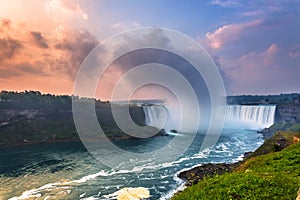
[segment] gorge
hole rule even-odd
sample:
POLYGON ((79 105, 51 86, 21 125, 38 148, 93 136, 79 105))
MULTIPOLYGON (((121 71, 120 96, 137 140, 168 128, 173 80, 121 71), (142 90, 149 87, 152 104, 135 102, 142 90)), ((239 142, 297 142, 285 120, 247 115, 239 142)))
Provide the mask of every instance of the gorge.
MULTIPOLYGON (((55 96, 48 94, 43 94, 33 91, 28 91, 20 93, 2 91, 0 95, 0 146, 4 146, 17 144, 47 142, 75 140, 79 140, 73 121, 72 110, 72 96, 55 96)), ((263 96, 255 99, 248 97, 228 97, 228 101, 226 121, 225 127, 237 128, 242 127, 254 130, 260 130, 271 127, 262 132, 269 136, 271 135, 279 128, 272 130, 273 124, 280 124, 280 128, 288 129, 292 126, 293 132, 299 128, 297 125, 300 121, 300 105, 294 95, 275 96, 270 99, 268 103, 261 101, 267 98, 263 96), (285 104, 284 100, 288 101, 285 104)), ((168 123, 171 116, 175 122, 174 111, 170 116, 170 112, 161 104, 157 105, 147 102, 143 104, 134 101, 129 108, 131 117, 137 124, 142 126, 147 125, 159 128, 164 128, 168 130, 177 128, 173 127, 174 122, 168 123)), ((113 119, 110 102, 95 100, 95 108, 99 122, 106 131, 107 135, 116 138, 125 139, 130 137, 121 133, 113 119)), ((124 109, 127 109, 123 104, 124 109)))

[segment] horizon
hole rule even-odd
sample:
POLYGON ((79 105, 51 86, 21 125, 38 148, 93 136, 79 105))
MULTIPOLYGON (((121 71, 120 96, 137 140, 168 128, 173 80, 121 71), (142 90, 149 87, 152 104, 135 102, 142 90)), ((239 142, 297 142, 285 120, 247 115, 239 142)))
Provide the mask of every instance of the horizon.
MULTIPOLYGON (((1 89, 0 94, 3 92, 12 92, 19 93, 34 92, 38 92, 42 94, 40 95, 52 95, 57 97, 62 96, 67 96, 72 97, 72 96, 76 97, 85 98, 91 98, 96 100, 105 101, 109 101, 107 100, 94 98, 94 97, 79 96, 71 94, 60 94, 48 93, 44 93, 40 91, 36 90, 26 90, 20 91, 6 90, 2 90, 1 89)), ((231 95, 226 95, 226 97, 231 97, 248 96, 272 96, 289 95, 300 95, 300 92, 291 92, 293 93, 289 93, 271 94, 249 94, 231 95)), ((130 99, 129 101, 141 101, 145 100, 146 101, 150 100, 165 101, 166 99, 153 98, 151 99, 130 99)), ((114 101, 111 102, 121 102, 126 101, 128 100, 118 100, 114 101)))

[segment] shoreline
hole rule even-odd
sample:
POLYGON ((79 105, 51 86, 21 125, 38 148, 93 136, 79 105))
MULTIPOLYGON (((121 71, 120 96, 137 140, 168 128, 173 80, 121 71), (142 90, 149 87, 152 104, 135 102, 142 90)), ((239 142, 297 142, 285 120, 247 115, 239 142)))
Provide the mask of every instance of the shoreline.
MULTIPOLYGON (((211 163, 197 164, 191 167, 182 169, 176 173, 173 177, 173 178, 178 185, 178 186, 174 188, 168 192, 162 197, 161 196, 161 200, 169 200, 177 194, 181 193, 182 191, 188 187, 190 187, 188 180, 186 180, 182 178, 179 177, 181 173, 182 174, 188 173, 191 171, 196 170, 199 168, 205 168, 207 164, 208 165, 227 165, 232 167, 236 166, 235 167, 234 169, 238 168, 244 161, 244 160, 247 156, 248 159, 249 154, 254 152, 245 152, 245 153, 240 156, 241 157, 242 155, 243 160, 239 161, 234 161, 230 163, 211 163)), ((201 181, 200 179, 199 182, 201 181)))
MULTIPOLYGON (((28 146, 32 145, 45 144, 65 143, 75 142, 79 142, 83 144, 80 138, 79 137, 76 137, 72 138, 66 138, 58 139, 40 140, 35 140, 31 141, 27 140, 28 141, 22 141, 15 143, 8 144, 0 143, 0 149, 2 148, 17 147, 28 146)), ((108 137, 107 138, 112 141, 129 140, 134 140, 138 139, 126 134, 124 134, 124 135, 108 137)), ((166 131, 160 131, 155 135, 151 137, 155 137, 159 136, 162 137, 169 136, 164 132, 166 131)))
POLYGON ((72 139, 62 139, 54 140, 38 141, 32 141, 16 143, 8 144, 3 144, 5 145, 1 144, 0 146, 0 150, 2 148, 19 147, 34 145, 47 144, 63 143, 80 142, 81 142, 81 140, 76 138, 72 139))
POLYGON ((229 173, 233 171, 240 166, 243 162, 244 161, 238 161, 240 162, 226 163, 209 163, 203 164, 193 167, 192 168, 188 170, 184 170, 178 173, 178 178, 185 181, 185 186, 191 186, 196 184, 201 181, 206 177, 212 177, 216 175, 220 175, 225 173, 229 173))

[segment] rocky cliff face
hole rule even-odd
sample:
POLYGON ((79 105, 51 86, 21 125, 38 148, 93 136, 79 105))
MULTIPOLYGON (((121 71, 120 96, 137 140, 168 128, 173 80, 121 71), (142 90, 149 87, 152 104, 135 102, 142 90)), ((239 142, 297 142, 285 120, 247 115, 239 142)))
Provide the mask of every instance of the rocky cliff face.
MULTIPOLYGON (((0 109, 0 146, 6 146, 18 144, 29 143, 64 141, 77 141, 79 138, 75 126, 71 109, 46 109, 42 108, 38 109, 13 109, 0 109)), ((112 139, 128 139, 130 136, 122 132, 118 127, 114 121, 110 106, 96 106, 96 113, 98 120, 107 136, 112 139)), ((133 106, 129 108, 129 109, 129 112, 134 122, 142 126, 145 125, 145 115, 142 107, 133 106)), ((124 110, 128 108, 124 107, 124 110)))
POLYGON ((274 124, 270 127, 265 129, 261 132, 263 135, 265 139, 267 139, 271 137, 278 131, 284 131, 299 132, 300 130, 300 104, 298 103, 289 103, 287 104, 278 104, 276 108, 275 115, 275 124, 274 124))
POLYGON ((277 105, 276 109, 275 118, 275 122, 278 123, 295 122, 300 122, 300 104, 298 103, 294 103, 292 104, 281 104, 277 105))

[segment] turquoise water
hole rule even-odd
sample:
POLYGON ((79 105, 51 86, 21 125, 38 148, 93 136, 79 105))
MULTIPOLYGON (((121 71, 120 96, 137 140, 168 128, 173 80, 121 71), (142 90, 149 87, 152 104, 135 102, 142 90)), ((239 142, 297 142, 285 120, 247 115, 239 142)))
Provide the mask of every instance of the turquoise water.
MULTIPOLYGON (((199 147, 203 139, 203 136, 200 132, 196 137, 193 143, 186 153, 175 161, 162 163, 153 165, 141 166, 137 164, 134 168, 126 170, 110 169, 99 162, 92 155, 88 153, 84 146, 78 142, 47 144, 34 145, 18 147, 0 148, 0 182, 1 186, 0 193, 0 199, 21 199, 21 197, 31 197, 43 199, 108 199, 104 196, 115 192, 125 187, 142 187, 146 188, 150 191, 151 199, 168 199, 176 189, 182 186, 183 182, 175 176, 180 171, 204 163, 234 162, 240 160, 245 152, 253 151, 261 145, 263 141, 262 136, 254 131, 250 130, 230 129, 224 129, 217 143, 214 147, 199 152, 199 147)), ((149 151, 160 148, 168 143, 174 136, 163 137, 159 136, 146 140, 138 140, 120 141, 116 144, 125 149, 137 152, 149 151)), ((185 135, 179 135, 184 139, 185 135)))

